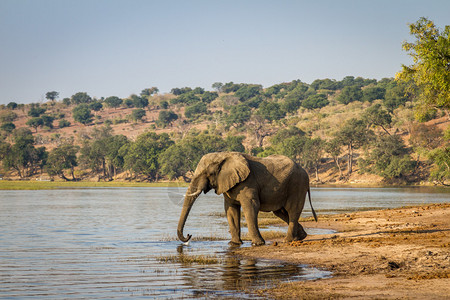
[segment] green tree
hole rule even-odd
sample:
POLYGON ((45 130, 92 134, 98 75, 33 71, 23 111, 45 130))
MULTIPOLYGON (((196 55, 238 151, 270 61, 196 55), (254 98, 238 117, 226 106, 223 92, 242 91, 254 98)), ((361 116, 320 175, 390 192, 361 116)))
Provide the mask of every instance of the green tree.
POLYGON ((205 103, 199 102, 197 103, 196 103, 187 107, 186 106, 185 113, 186 118, 193 119, 194 119, 203 114, 206 114, 207 110, 207 107, 205 103))
POLYGON ((232 126, 239 127, 243 125, 250 119, 251 115, 251 108, 246 105, 241 103, 235 106, 232 106, 228 115, 226 119, 227 125, 232 126))
POLYGON ((428 154, 428 156, 433 163, 433 169, 431 170, 430 179, 435 180, 444 185, 448 186, 448 182, 450 179, 450 129, 447 129, 444 135, 444 143, 441 147, 431 150, 428 154))
POLYGON ((402 71, 397 74, 396 78, 400 80, 407 81, 411 80, 415 82, 420 91, 417 104, 417 116, 419 119, 431 109, 443 109, 450 119, 450 68, 450 27, 448 24, 443 31, 436 27, 433 21, 427 19, 422 17, 415 23, 410 25, 410 33, 416 40, 410 43, 405 41, 402 48, 413 58, 414 64, 410 66, 402 65, 402 71))
POLYGON ((45 126, 51 129, 53 128, 53 123, 55 119, 55 117, 48 115, 42 115, 41 117, 43 121, 43 126, 45 126))
POLYGON ((34 128, 37 133, 38 126, 39 127, 40 127, 44 126, 44 122, 42 118, 40 117, 34 117, 30 119, 26 122, 26 126, 27 125, 34 128))
POLYGON ((153 87, 151 88, 147 88, 142 90, 140 94, 141 97, 143 98, 147 98, 147 99, 154 94, 156 94, 160 91, 159 90, 157 87, 153 87))
POLYGON ((92 98, 85 92, 79 92, 73 95, 72 95, 71 99, 71 103, 74 104, 78 105, 79 104, 86 104, 92 102, 92 98))
POLYGON ((88 125, 89 124, 93 121, 93 117, 94 117, 88 105, 89 104, 80 104, 73 109, 72 112, 74 120, 84 125, 88 125))
POLYGON ((353 86, 345 86, 337 98, 338 101, 343 104, 348 104, 355 101, 361 101, 363 95, 362 91, 360 87, 356 85, 351 85, 353 86))
POLYGON ((19 105, 15 102, 9 102, 6 107, 11 110, 13 110, 17 108, 18 106, 19 105))
POLYGON ((28 115, 32 117, 39 117, 43 114, 45 113, 46 109, 42 107, 41 107, 37 104, 31 104, 30 107, 30 111, 29 109, 28 115))
POLYGON ((145 97, 140 97, 134 94, 130 96, 130 98, 133 102, 134 107, 139 108, 144 108, 148 106, 149 104, 149 102, 147 98, 145 97))
POLYGON ((143 118, 146 114, 145 110, 141 108, 138 108, 133 110, 131 116, 132 120, 134 120, 136 122, 141 121, 142 123, 143 119, 143 118))
POLYGON ((302 106, 306 108, 311 110, 321 108, 326 106, 330 103, 329 102, 326 95, 322 94, 316 94, 310 96, 303 101, 301 105, 302 106))
POLYGON ((164 128, 167 126, 171 126, 171 125, 174 121, 178 119, 178 115, 174 112, 171 109, 170 111, 166 110, 162 110, 159 112, 157 124, 162 127, 164 128))
POLYGON ((3 166, 6 170, 13 169, 18 173, 19 177, 24 178, 28 177, 34 174, 40 166, 42 168, 45 163, 47 157, 47 153, 44 147, 35 148, 35 142, 32 134, 30 130, 25 128, 20 128, 13 131, 13 139, 15 143, 10 147, 8 152, 3 159, 3 166))
POLYGON ((89 107, 90 109, 96 112, 100 111, 103 107, 102 103, 99 101, 95 101, 91 103, 90 102, 89 107))
POLYGON ((46 169, 49 175, 54 176, 58 176, 64 180, 69 181, 70 179, 67 178, 64 173, 65 170, 69 169, 72 177, 71 181, 72 180, 76 180, 74 173, 74 168, 78 165, 77 158, 77 154, 80 148, 77 146, 72 145, 74 144, 65 143, 55 148, 49 153, 48 158, 46 164, 46 169))
POLYGON ((123 101, 123 100, 116 96, 110 96, 104 100, 107 106, 111 108, 115 108, 116 109, 122 105, 123 101))
POLYGON ((182 176, 187 180, 186 174, 190 172, 193 173, 202 156, 208 153, 230 150, 236 150, 239 146, 236 141, 228 140, 228 142, 224 141, 220 136, 202 133, 197 135, 191 134, 187 136, 177 143, 169 147, 161 156, 159 160, 161 167, 161 173, 172 179, 182 176))
POLYGON ((249 84, 244 84, 246 85, 242 85, 235 93, 235 96, 238 97, 241 102, 243 102, 260 94, 262 90, 262 86, 261 85, 249 84))
POLYGON ((330 154, 330 155, 333 159, 339 171, 339 179, 343 179, 343 175, 341 166, 340 161, 340 157, 342 153, 342 145, 339 139, 336 137, 325 143, 324 149, 326 153, 330 154))
POLYGON ((68 127, 72 124, 69 121, 65 119, 61 119, 59 122, 59 123, 58 127, 61 128, 68 127))
POLYGON ((363 90, 363 93, 362 100, 368 102, 372 102, 375 100, 380 99, 384 99, 386 91, 384 88, 376 86, 372 87, 369 87, 363 90))
POLYGON ((315 138, 311 139, 306 139, 302 151, 302 161, 305 168, 314 170, 317 182, 320 182, 319 174, 319 170, 325 146, 325 144, 323 140, 319 138, 315 138))
POLYGON ((2 111, 0 115, 0 122, 3 123, 10 122, 14 122, 18 117, 18 116, 15 112, 4 110, 6 111, 2 111))
POLYGON ((375 104, 365 110, 362 117, 365 122, 370 126, 378 126, 382 128, 388 135, 390 135, 389 131, 385 128, 388 127, 392 123, 392 119, 390 114, 385 110, 382 108, 381 104, 375 104))
POLYGON ((369 142, 373 135, 373 132, 368 129, 364 121, 353 118, 344 123, 342 127, 338 131, 336 134, 336 138, 340 141, 341 145, 346 146, 348 155, 348 175, 352 174, 353 164, 353 153, 354 149, 358 149, 369 142))
POLYGON ((0 129, 8 134, 12 133, 13 131, 16 127, 14 123, 10 122, 5 122, 7 123, 3 123, 0 127, 0 129))
POLYGON ((55 91, 50 91, 52 92, 47 92, 46 95, 46 99, 53 101, 57 99, 59 97, 59 93, 55 91))
POLYGON ((121 153, 124 157, 124 168, 128 169, 136 174, 144 176, 148 180, 158 180, 160 168, 159 160, 159 156, 174 143, 169 137, 169 135, 165 133, 159 135, 153 132, 148 132, 139 135, 134 143, 130 143, 126 149, 122 147, 121 149, 121 153), (126 152, 125 156, 122 154, 126 152))
POLYGON ((376 140, 375 140, 368 158, 364 163, 365 165, 369 165, 369 172, 377 174, 387 179, 403 178, 414 170, 415 162, 410 158, 409 151, 404 144, 400 136, 396 135, 392 136, 384 136, 378 136, 376 140))
POLYGON ((245 138, 245 136, 243 136, 229 135, 225 140, 226 147, 226 151, 241 152, 245 152, 245 148, 243 144, 242 143, 245 138))
POLYGON ((216 90, 218 92, 222 92, 223 83, 220 82, 216 82, 212 84, 212 88, 216 90))
POLYGON ((280 104, 279 104, 275 102, 270 102, 266 101, 262 103, 261 103, 259 108, 256 113, 265 119, 271 122, 275 120, 279 120, 285 117, 285 113, 281 108, 280 104))

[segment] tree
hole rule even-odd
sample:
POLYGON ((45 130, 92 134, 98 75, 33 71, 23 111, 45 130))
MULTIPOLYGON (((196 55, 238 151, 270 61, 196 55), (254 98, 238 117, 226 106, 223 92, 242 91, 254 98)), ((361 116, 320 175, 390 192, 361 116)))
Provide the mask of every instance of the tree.
POLYGON ((310 96, 301 103, 301 106, 311 110, 321 108, 326 106, 330 103, 329 102, 326 95, 322 94, 316 94, 310 96))
POLYGON ((158 126, 164 127, 169 126, 170 126, 174 121, 178 119, 178 115, 176 113, 171 110, 170 111, 166 110, 161 110, 159 113, 158 118, 158 122, 157 120, 158 126))
POLYGON ((3 123, 10 122, 14 122, 18 117, 18 116, 15 112, 4 110, 0 115, 0 122, 3 123))
POLYGON ((279 120, 285 117, 285 112, 281 110, 281 105, 275 102, 270 102, 266 101, 262 103, 261 103, 259 108, 257 112, 257 114, 261 116, 265 119, 271 122, 275 120, 279 120))
POLYGON ((53 101, 57 99, 59 97, 59 93, 55 91, 50 91, 52 92, 47 92, 46 95, 46 99, 53 101))
POLYGON ((337 98, 338 101, 343 104, 348 104, 355 101, 359 101, 361 100, 363 95, 362 91, 360 87, 356 85, 351 85, 353 86, 345 86, 337 98))
POLYGON ((98 101, 95 101, 91 103, 90 102, 89 107, 90 109, 96 112, 100 111, 103 107, 102 103, 98 101))
POLYGON ((145 110, 141 108, 137 108, 139 109, 135 109, 132 111, 131 118, 136 122, 141 121, 142 123, 143 119, 143 118, 146 114, 145 110))
POLYGON ((229 135, 225 140, 226 147, 226 151, 239 152, 245 152, 245 148, 243 144, 242 143, 245 138, 245 136, 243 136, 229 135))
POLYGON ((197 103, 186 107, 185 112, 185 116, 190 119, 193 119, 197 117, 202 114, 205 114, 207 111, 207 107, 205 103, 199 102, 197 103))
POLYGON ((217 92, 221 92, 222 91, 223 83, 219 82, 216 82, 212 84, 212 88, 216 90, 217 92))
POLYGON ((89 124, 93 121, 93 117, 94 117, 88 105, 89 104, 80 104, 73 109, 72 112, 74 120, 84 125, 88 125, 89 124))
POLYGON ((30 109, 28 113, 29 116, 34 117, 40 117, 44 112, 45 114, 46 109, 42 107, 41 107, 37 104, 31 104, 30 109))
POLYGON ((340 156, 342 153, 342 148, 341 150, 342 145, 338 138, 334 138, 329 141, 325 143, 324 151, 330 154, 334 161, 339 171, 339 179, 343 178, 342 169, 340 165, 340 156))
POLYGON ((227 117, 226 121, 229 126, 232 125, 236 127, 239 127, 243 125, 250 119, 251 115, 251 108, 244 104, 238 104, 240 105, 233 106, 231 107, 230 112, 227 117))
POLYGON ((414 64, 410 66, 402 65, 402 71, 396 75, 397 80, 407 81, 412 80, 416 84, 420 91, 417 103, 417 116, 419 119, 431 109, 443 109, 450 118, 450 38, 450 26, 447 25, 443 31, 436 27, 432 21, 422 17, 415 23, 409 25, 410 29, 410 34, 415 37, 415 42, 403 42, 403 49, 413 58, 414 64))
POLYGON ((61 119, 59 122, 59 123, 58 127, 61 128, 68 127, 72 124, 69 121, 65 119, 61 119))
POLYGON ((428 156, 433 163, 433 168, 430 175, 430 179, 436 180, 440 183, 444 185, 448 185, 448 180, 450 180, 450 128, 445 131, 444 136, 444 144, 440 147, 433 150, 429 152, 428 156))
POLYGON ((385 128, 390 125, 392 121, 391 115, 385 110, 382 108, 381 104, 376 104, 366 109, 362 117, 366 123, 370 126, 379 126, 389 135, 390 135, 389 131, 385 128))
POLYGON ((37 133, 37 127, 42 127, 44 124, 44 122, 42 118, 40 117, 34 117, 30 119, 26 122, 26 126, 27 125, 34 128, 37 133))
POLYGON ((386 91, 385 89, 381 87, 376 86, 374 87, 369 87, 363 90, 363 93, 362 100, 368 102, 372 102, 375 100, 380 99, 384 99, 386 91))
POLYGON ((48 115, 42 115, 41 117, 43 121, 43 126, 45 126, 51 129, 53 128, 53 122, 55 119, 55 117, 48 115))
POLYGON ((6 107, 11 110, 13 110, 17 108, 18 106, 19 105, 15 102, 9 102, 6 107))
POLYGON ((74 104, 86 104, 92 102, 92 98, 85 92, 79 92, 73 95, 72 95, 71 99, 71 103, 74 104))
POLYGON ((121 148, 120 152, 124 157, 124 168, 128 169, 136 174, 143 175, 148 180, 153 180, 157 179, 160 171, 159 156, 174 143, 169 137, 169 135, 165 133, 159 135, 153 132, 149 132, 139 135, 134 143, 130 143, 126 148, 121 148))
POLYGON ((10 122, 5 122, 7 123, 3 123, 0 127, 0 129, 7 133, 8 134, 12 133, 12 132, 16 127, 14 123, 10 122))
POLYGON ((369 170, 370 172, 381 176, 387 179, 402 178, 414 170, 415 162, 410 158, 409 151, 404 144, 400 136, 395 135, 393 136, 378 136, 373 145, 372 150, 368 158, 364 163, 366 165, 370 165, 369 170))
POLYGON ((118 109, 116 108, 122 106, 123 100, 116 96, 111 96, 105 99, 105 103, 106 103, 108 107, 118 109))
POLYGON ((203 93, 201 97, 201 101, 205 103, 210 103, 216 99, 217 97, 218 99, 218 93, 214 92, 211 92, 207 91, 203 93))
POLYGON ((10 147, 3 160, 3 165, 5 169, 14 169, 21 178, 29 177, 36 172, 38 167, 42 168, 45 163, 47 157, 47 153, 44 147, 35 148, 35 142, 32 134, 30 130, 25 128, 20 128, 13 131, 13 139, 15 143, 10 147))
POLYGON ((139 108, 144 108, 148 106, 149 102, 147 98, 145 97, 140 97, 134 94, 130 96, 130 98, 133 102, 134 107, 139 108))
POLYGON ((364 121, 353 118, 344 123, 344 124, 335 135, 342 145, 347 147, 348 151, 348 175, 352 174, 353 164, 353 150, 359 148, 369 141, 373 134, 372 131, 368 130, 366 125, 364 121))
POLYGON ((259 95, 262 90, 262 86, 261 85, 249 84, 245 84, 247 85, 243 85, 235 92, 235 96, 238 97, 241 102, 243 102, 258 95, 259 95))
POLYGON ((58 176, 67 181, 70 180, 64 175, 64 170, 69 169, 72 177, 71 181, 72 180, 76 180, 74 173, 74 168, 78 165, 77 158, 77 154, 80 148, 71 144, 63 144, 53 149, 49 154, 46 165, 46 169, 49 175, 54 176, 54 175, 58 176))
POLYGON ((229 140, 228 143, 219 136, 215 135, 202 133, 197 135, 192 134, 187 136, 176 144, 172 145, 163 153, 159 159, 159 162, 161 166, 161 173, 172 179, 178 177, 183 176, 187 180, 186 174, 190 172, 194 172, 195 169, 202 156, 211 152, 216 152, 225 151, 228 149, 236 150, 236 141, 229 140))
POLYGON ((140 96, 143 98, 147 98, 148 100, 148 97, 153 96, 151 95, 156 94, 160 91, 159 90, 157 87, 153 87, 151 88, 147 88, 142 90, 140 94, 140 96))
POLYGON ((313 169, 315 172, 317 182, 320 182, 319 175, 319 169, 325 145, 323 140, 319 138, 314 138, 312 139, 306 139, 302 151, 302 161, 305 168, 309 169, 313 169))

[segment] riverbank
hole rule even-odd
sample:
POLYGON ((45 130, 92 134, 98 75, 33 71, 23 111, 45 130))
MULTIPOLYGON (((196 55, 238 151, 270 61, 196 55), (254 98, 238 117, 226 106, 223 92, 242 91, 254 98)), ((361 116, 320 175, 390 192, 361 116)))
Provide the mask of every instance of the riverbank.
POLYGON ((152 183, 146 182, 136 182, 114 181, 107 182, 77 181, 40 181, 36 180, 32 181, 16 181, 2 180, 0 183, 0 190, 45 190, 49 189, 72 188, 88 188, 103 187, 107 188, 118 187, 187 187, 189 183, 181 182, 156 182, 152 183))
POLYGON ((332 234, 308 236, 304 241, 287 244, 280 239, 271 239, 266 246, 237 249, 235 253, 242 256, 285 261, 312 266, 333 272, 333 277, 326 279, 285 283, 273 288, 257 291, 261 295, 282 299, 328 299, 332 298, 397 299, 401 298, 412 299, 443 299, 450 295, 450 203, 374 211, 357 212, 348 214, 319 216, 319 222, 307 221, 301 222, 305 228, 327 228, 337 230, 339 233, 332 234))

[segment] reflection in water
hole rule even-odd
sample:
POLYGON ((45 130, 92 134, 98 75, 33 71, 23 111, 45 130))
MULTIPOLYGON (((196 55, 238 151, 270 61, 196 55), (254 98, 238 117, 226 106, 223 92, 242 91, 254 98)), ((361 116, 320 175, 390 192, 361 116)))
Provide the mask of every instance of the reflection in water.
MULTIPOLYGON (((242 298, 246 296, 243 292, 259 287, 266 287, 281 281, 305 280, 329 276, 328 272, 290 264, 261 260, 242 259, 231 255, 226 241, 191 241, 190 246, 180 246, 180 242, 170 239, 175 235, 181 207, 177 201, 187 188, 94 188, 39 191, 0 191, 0 298, 25 298, 30 297, 50 299, 85 298, 91 299, 106 298, 190 298, 207 295, 242 298), (187 256, 212 256, 218 258, 218 262, 209 264, 174 262, 161 262, 157 258, 182 255, 187 256)), ((330 210, 336 209, 349 211, 366 207, 393 207, 431 202, 446 202, 449 198, 449 193, 399 189, 312 189, 314 207, 330 210)), ((210 193, 202 196, 195 203, 186 224, 185 231, 196 236, 229 237, 227 222, 224 216, 217 217, 223 212, 223 198, 210 193)))

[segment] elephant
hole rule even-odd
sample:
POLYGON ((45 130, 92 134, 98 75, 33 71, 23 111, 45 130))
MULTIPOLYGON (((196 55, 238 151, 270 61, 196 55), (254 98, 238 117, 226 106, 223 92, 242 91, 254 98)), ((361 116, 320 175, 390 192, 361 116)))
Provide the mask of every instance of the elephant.
POLYGON ((259 211, 272 212, 289 225, 285 241, 289 242, 297 240, 303 240, 307 235, 303 227, 297 222, 303 209, 307 192, 314 218, 317 222, 317 216, 312 206, 310 193, 309 178, 305 170, 288 157, 281 155, 273 155, 263 158, 256 157, 238 152, 217 152, 204 155, 199 162, 185 196, 177 230, 178 238, 186 244, 190 239, 191 235, 184 236, 183 231, 189 213, 195 201, 202 192, 207 193, 213 188, 218 195, 224 194, 224 205, 231 235, 230 244, 242 245, 240 224, 241 216, 241 207, 246 219, 249 233, 253 245, 263 245, 265 242, 259 231, 257 218, 259 211))

